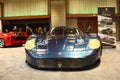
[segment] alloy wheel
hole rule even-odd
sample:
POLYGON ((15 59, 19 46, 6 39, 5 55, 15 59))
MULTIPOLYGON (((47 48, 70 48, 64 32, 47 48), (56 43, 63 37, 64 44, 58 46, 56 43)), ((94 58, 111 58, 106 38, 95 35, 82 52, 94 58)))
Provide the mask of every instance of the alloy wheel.
POLYGON ((4 40, 2 39, 0 39, 0 47, 4 47, 4 40))

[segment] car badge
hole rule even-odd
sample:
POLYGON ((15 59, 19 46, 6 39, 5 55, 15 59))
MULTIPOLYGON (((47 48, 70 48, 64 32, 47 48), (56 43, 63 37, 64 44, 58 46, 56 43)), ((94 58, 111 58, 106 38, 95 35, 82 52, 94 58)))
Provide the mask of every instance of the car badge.
POLYGON ((57 61, 57 65, 60 69, 63 65, 63 61, 64 60, 60 59, 55 60, 57 61))
POLYGON ((58 67, 61 68, 63 64, 62 62, 57 62, 58 67))

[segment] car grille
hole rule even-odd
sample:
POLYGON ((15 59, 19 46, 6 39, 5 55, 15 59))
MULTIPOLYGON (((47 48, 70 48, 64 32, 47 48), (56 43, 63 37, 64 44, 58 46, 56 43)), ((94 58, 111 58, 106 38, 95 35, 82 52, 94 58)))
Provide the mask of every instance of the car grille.
POLYGON ((70 59, 64 58, 66 59, 57 58, 59 59, 38 59, 36 60, 36 64, 38 67, 45 68, 77 68, 84 67, 82 66, 86 64, 85 60, 81 59, 70 59))

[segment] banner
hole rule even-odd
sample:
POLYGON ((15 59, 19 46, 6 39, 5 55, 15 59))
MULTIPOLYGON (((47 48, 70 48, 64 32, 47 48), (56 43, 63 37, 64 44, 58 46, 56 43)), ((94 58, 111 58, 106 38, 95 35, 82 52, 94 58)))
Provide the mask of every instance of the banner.
POLYGON ((101 37, 103 48, 116 48, 116 30, 115 15, 115 7, 99 7, 98 10, 98 35, 101 37))

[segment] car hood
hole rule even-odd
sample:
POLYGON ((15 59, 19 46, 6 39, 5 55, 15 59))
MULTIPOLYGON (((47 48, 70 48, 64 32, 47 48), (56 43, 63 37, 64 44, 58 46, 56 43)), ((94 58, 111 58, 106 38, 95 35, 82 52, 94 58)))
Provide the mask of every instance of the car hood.
POLYGON ((56 52, 57 50, 57 52, 69 50, 73 50, 74 48, 74 46, 76 42, 76 37, 74 36, 71 37, 67 36, 58 36, 56 37, 49 37, 48 40, 48 51, 51 51, 56 52))
POLYGON ((85 53, 83 54, 82 55, 82 56, 89 52, 86 51, 89 51, 87 45, 87 41, 86 43, 84 38, 79 38, 76 36, 51 36, 53 37, 49 37, 44 40, 47 40, 47 44, 46 47, 43 45, 39 45, 37 49, 38 51, 42 49, 40 48, 45 49, 46 49, 46 54, 43 53, 43 55, 41 52, 37 52, 39 55, 40 53, 40 57, 42 54, 42 57, 53 57, 51 58, 58 57, 67 57, 67 58, 76 56, 77 57, 81 56, 81 55, 78 54, 83 53, 85 53), (77 53, 76 54, 76 55, 73 54, 77 53))

